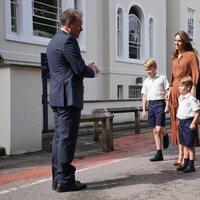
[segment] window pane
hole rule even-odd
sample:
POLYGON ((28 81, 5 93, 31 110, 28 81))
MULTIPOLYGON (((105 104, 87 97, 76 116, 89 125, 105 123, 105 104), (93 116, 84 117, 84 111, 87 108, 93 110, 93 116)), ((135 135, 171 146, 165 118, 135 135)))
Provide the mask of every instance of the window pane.
POLYGON ((188 8, 188 34, 191 40, 195 39, 194 38, 194 15, 195 11, 192 9, 188 8))
POLYGON ((17 28, 17 24, 18 10, 18 4, 17 0, 11 0, 11 31, 13 32, 17 32, 18 31, 17 28))
POLYGON ((141 97, 141 87, 143 86, 139 86, 131 85, 129 87, 129 98, 139 99, 138 98, 140 99, 141 97))
POLYGON ((78 0, 74 0, 74 9, 78 9, 78 0))
POLYGON ((129 58, 136 59, 140 59, 140 23, 138 19, 134 14, 130 14, 129 17, 129 58))
POLYGON ((118 85, 117 88, 117 98, 119 99, 123 99, 123 85, 118 85))
POLYGON ((124 57, 123 56, 123 14, 122 9, 118 9, 117 14, 117 56, 120 58, 124 57))
POLYGON ((62 11, 61 9, 62 5, 61 4, 61 0, 48 0, 50 1, 42 0, 33 0, 33 35, 42 37, 51 38, 55 35, 60 27, 60 25, 59 18, 62 11))

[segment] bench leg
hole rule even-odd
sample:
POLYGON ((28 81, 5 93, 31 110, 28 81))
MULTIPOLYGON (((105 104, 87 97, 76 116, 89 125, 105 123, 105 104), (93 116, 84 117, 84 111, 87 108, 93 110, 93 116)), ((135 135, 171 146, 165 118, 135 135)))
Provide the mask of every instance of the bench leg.
POLYGON ((140 111, 138 110, 136 111, 135 112, 135 133, 138 134, 140 133, 140 111))
POLYGON ((108 151, 112 151, 114 149, 113 146, 113 118, 107 118, 106 121, 106 128, 107 132, 108 144, 108 151))
POLYGON ((103 152, 108 152, 109 151, 108 146, 108 140, 106 126, 106 120, 103 120, 102 123, 102 148, 103 152))
POLYGON ((99 134, 101 131, 100 132, 99 122, 97 121, 95 121, 93 125, 93 141, 99 142, 99 134))

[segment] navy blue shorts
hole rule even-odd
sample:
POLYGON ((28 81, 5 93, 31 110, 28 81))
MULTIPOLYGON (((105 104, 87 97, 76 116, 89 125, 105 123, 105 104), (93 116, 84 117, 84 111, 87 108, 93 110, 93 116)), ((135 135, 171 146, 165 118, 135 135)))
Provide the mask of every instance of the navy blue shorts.
POLYGON ((166 105, 165 100, 152 100, 154 101, 149 101, 148 104, 148 126, 153 127, 158 126, 165 127, 165 111, 164 113, 165 107, 166 105))
POLYGON ((191 119, 179 120, 178 131, 179 129, 179 143, 187 147, 194 147, 195 145, 196 138, 197 136, 197 132, 198 134, 197 130, 192 130, 190 129, 190 125, 193 119, 194 118, 189 118, 191 119))

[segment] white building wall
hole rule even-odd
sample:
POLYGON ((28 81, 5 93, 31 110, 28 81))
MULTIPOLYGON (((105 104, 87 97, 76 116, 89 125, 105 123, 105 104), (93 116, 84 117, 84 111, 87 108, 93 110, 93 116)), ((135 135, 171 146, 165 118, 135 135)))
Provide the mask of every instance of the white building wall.
POLYGON ((6 151, 6 153, 10 154, 11 142, 11 134, 10 136, 11 128, 11 109, 10 105, 11 101, 11 97, 10 80, 10 68, 0 68, 0 89, 1 93, 0 104, 0 146, 1 146, 5 147, 6 151))
POLYGON ((175 33, 182 30, 187 32, 187 9, 188 7, 195 10, 195 15, 194 28, 195 26, 194 33, 194 41, 192 41, 192 44, 195 49, 199 52, 200 52, 200 36, 199 38, 200 32, 200 23, 199 19, 200 13, 200 2, 195 0, 189 0, 191 1, 185 0, 176 0, 178 1, 171 0, 167 0, 167 27, 167 73, 169 78, 170 78, 171 68, 170 63, 172 55, 172 53, 174 50, 174 41, 175 33))
POLYGON ((30 152, 38 151, 42 149, 42 137, 41 139, 42 131, 42 111, 41 98, 42 90, 40 74, 40 69, 36 68, 37 69, 27 68, 11 68, 11 105, 10 103, 11 111, 11 154, 18 154, 30 152))
POLYGON ((184 0, 180 2, 180 20, 181 18, 180 29, 186 31, 187 31, 187 14, 187 9, 190 8, 194 10, 195 11, 194 26, 194 40, 192 41, 192 45, 196 48, 199 53, 200 53, 200 23, 199 19, 200 13, 200 2, 196 0, 192 0, 188 1, 189 0, 184 0))
MULTIPOLYGON (((32 40, 29 38, 25 36, 20 37, 10 34, 6 34, 6 31, 10 22, 6 16, 10 11, 10 7, 9 1, 5 0, 1 0, 0 3, 1 12, 0 25, 1 29, 0 40, 1 45, 0 48, 0 53, 5 59, 7 63, 23 64, 35 66, 40 66, 40 53, 46 51, 46 44, 48 44, 49 39, 45 40, 43 39, 39 40, 38 38, 32 38, 32 40)), ((23 16, 21 16, 20 23, 21 24, 20 28, 20 32, 23 32, 23 34, 26 34, 26 30, 30 30, 31 23, 26 23, 26 27, 22 27, 22 23, 26 22, 28 17, 30 17, 30 12, 33 10, 28 10, 28 8, 32 5, 31 1, 23 1, 26 3, 24 7, 21 6, 20 12, 22 13, 23 11, 23 16)), ((20 5, 21 5, 22 0, 19 1, 20 5)))
POLYGON ((6 65, 0 66, 0 89, 1 93, 0 114, 0 146, 5 147, 7 155, 19 154, 38 151, 42 149, 42 123, 41 88, 40 69, 36 68, 24 67, 18 67, 6 65))
MULTIPOLYGON (((170 63, 171 53, 173 49, 174 34, 180 30, 185 30, 187 26, 187 7, 195 9, 195 39, 193 42, 194 47, 200 52, 200 27, 198 19, 200 12, 200 6, 199 1, 195 0, 134 0, 83 0, 82 2, 85 12, 84 18, 85 42, 81 48, 83 57, 87 63, 94 61, 100 67, 101 73, 94 79, 85 79, 85 92, 84 94, 85 100, 110 100, 117 99, 117 85, 124 85, 124 99, 128 99, 128 85, 136 85, 136 77, 143 77, 143 81, 147 76, 143 66, 144 61, 149 57, 149 18, 153 19, 154 26, 154 57, 158 64, 158 70, 160 74, 167 74, 170 79, 170 63), (117 59, 116 54, 116 9, 120 6, 125 14, 124 29, 128 27, 128 13, 131 6, 134 5, 138 7, 143 16, 142 41, 142 46, 143 52, 141 60, 117 59)), ((13 37, 7 37, 6 32, 7 25, 9 22, 6 17, 8 0, 0 0, 0 54, 2 54, 8 64, 21 64, 23 68, 0 67, 0 89, 1 93, 0 114, 0 146, 6 147, 7 154, 13 154, 33 151, 41 149, 42 117, 41 90, 41 86, 40 67, 40 53, 45 51, 49 40, 36 39, 31 41, 19 37, 18 41, 11 40, 13 37)), ((103 105, 98 103, 94 104, 87 103, 82 113, 89 113, 91 108, 117 106, 117 102, 103 105)), ((26 16, 30 15, 27 9, 31 1, 27 0, 23 0, 27 7, 23 8, 26 16)), ((139 106, 141 102, 133 102, 134 103, 127 102, 119 104, 123 106, 129 105, 139 106)), ((63 10, 65 10, 69 4, 69 0, 63 0, 64 4, 63 10)), ((128 43, 127 41, 125 52, 128 53, 128 43)), ((25 16, 23 22, 27 21, 25 16)), ((51 110, 49 110, 50 115, 52 116, 51 110)), ((53 127, 52 119, 51 126, 53 127)))
MULTIPOLYGON (((166 1, 154 0, 153 2, 157 5, 152 7, 152 1, 138 0, 139 1, 121 0, 116 0, 114 1, 109 1, 109 24, 116 24, 116 11, 119 6, 124 9, 124 15, 127 20, 124 20, 125 26, 128 30, 128 15, 129 9, 133 6, 139 7, 144 17, 143 21, 144 27, 142 27, 142 47, 143 51, 140 60, 132 60, 128 59, 120 60, 116 58, 116 26, 109 26, 109 42, 110 46, 109 51, 109 61, 108 68, 105 72, 109 73, 109 81, 110 85, 109 98, 112 99, 117 99, 117 85, 124 85, 124 98, 127 99, 128 97, 128 85, 136 85, 136 77, 143 77, 143 81, 147 76, 143 64, 146 59, 149 58, 149 46, 148 42, 149 28, 149 19, 152 18, 154 19, 154 23, 155 31, 154 29, 155 55, 155 59, 158 64, 158 69, 159 73, 166 75, 166 1)), ((128 48, 127 44, 125 48, 128 48)))
POLYGON ((86 18, 86 25, 85 29, 86 33, 86 51, 83 51, 82 54, 83 58, 85 59, 86 63, 92 62, 94 61, 100 69, 101 73, 94 79, 85 78, 84 81, 85 88, 84 93, 84 99, 87 100, 103 100, 105 95, 104 92, 105 88, 104 87, 104 70, 105 66, 104 61, 105 63, 104 54, 104 22, 103 18, 102 13, 104 13, 103 6, 104 1, 100 0, 96 0, 90 1, 86 0, 86 8, 87 14, 83 16, 86 18))

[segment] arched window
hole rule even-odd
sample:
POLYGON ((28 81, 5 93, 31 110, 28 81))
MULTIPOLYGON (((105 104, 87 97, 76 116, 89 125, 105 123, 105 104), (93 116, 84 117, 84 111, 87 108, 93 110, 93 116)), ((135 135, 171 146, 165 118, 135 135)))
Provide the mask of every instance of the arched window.
POLYGON ((122 58, 123 56, 123 12, 121 8, 120 7, 117 11, 117 56, 118 58, 122 58))
POLYGON ((149 57, 154 58, 154 23, 152 17, 149 21, 149 57))
POLYGON ((129 12, 129 58, 134 59, 140 59, 140 55, 141 41, 141 27, 140 22, 137 11, 134 7, 132 7, 129 12))

